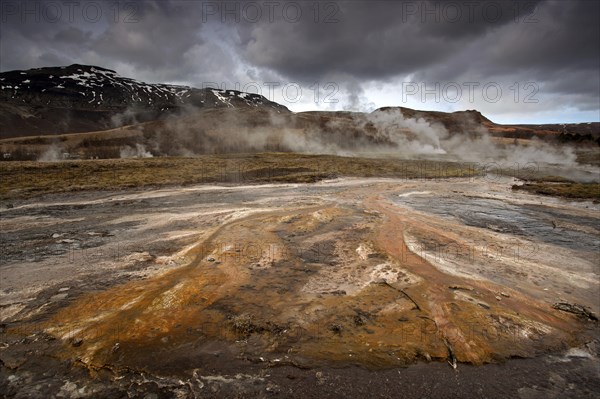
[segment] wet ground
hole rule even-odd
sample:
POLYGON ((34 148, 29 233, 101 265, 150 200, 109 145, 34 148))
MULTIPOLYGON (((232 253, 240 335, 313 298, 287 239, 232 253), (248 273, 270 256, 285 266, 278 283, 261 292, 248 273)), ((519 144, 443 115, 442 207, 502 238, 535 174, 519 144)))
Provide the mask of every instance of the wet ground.
POLYGON ((598 322, 553 308, 556 303, 579 304, 596 314, 600 311, 599 273, 600 205, 543 197, 511 191, 512 179, 479 177, 447 180, 339 179, 310 184, 211 186, 203 185, 177 189, 59 194, 11 203, 12 208, 1 207, 2 255, 0 270, 2 332, 0 390, 8 397, 405 397, 593 397, 600 387, 598 322))

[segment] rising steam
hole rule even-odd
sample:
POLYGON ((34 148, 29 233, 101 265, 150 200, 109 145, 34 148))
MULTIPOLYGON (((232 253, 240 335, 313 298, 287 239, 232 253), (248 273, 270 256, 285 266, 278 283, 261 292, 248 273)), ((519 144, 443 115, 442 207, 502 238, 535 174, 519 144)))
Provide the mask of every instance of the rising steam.
POLYGON ((42 162, 51 162, 60 161, 64 159, 64 151, 59 145, 51 144, 46 150, 41 153, 37 159, 37 161, 42 162))
POLYGON ((498 143, 482 125, 469 119, 468 115, 463 116, 462 131, 450 133, 441 123, 432 123, 420 117, 405 117, 400 109, 392 109, 370 113, 311 113, 285 114, 258 109, 216 109, 201 111, 189 108, 182 115, 172 116, 158 125, 145 125, 146 148, 154 154, 189 156, 205 153, 274 151, 289 151, 316 154, 329 154, 347 156, 383 155, 404 158, 438 159, 475 162, 529 163, 534 162, 562 165, 574 165, 576 160, 574 150, 567 146, 554 146, 535 139, 531 140, 526 145, 515 143, 498 143))
POLYGON ((153 157, 151 152, 147 151, 145 145, 141 144, 136 144, 135 147, 125 146, 121 147, 120 152, 120 158, 148 158, 153 157))

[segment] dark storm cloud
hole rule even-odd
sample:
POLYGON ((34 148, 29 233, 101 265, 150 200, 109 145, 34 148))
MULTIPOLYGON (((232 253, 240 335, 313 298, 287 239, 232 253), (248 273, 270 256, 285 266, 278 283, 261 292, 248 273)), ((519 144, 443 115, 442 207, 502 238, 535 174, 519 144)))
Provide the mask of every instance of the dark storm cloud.
MULTIPOLYGON (((339 2, 339 8, 333 17, 338 22, 330 23, 290 23, 288 18, 281 17, 274 23, 245 24, 244 36, 248 37, 244 53, 251 62, 272 68, 299 79, 310 79, 333 72, 345 72, 364 79, 379 79, 404 73, 411 73, 442 62, 470 45, 473 41, 491 31, 524 18, 526 13, 534 10, 536 3, 529 2, 517 7, 513 1, 459 2, 405 2, 381 1, 359 2, 339 2)), ((302 14, 309 20, 314 16, 313 5, 304 3, 302 14)))
POLYGON ((94 63, 111 68, 126 65, 137 71, 155 71, 161 76, 166 71, 185 80, 185 71, 181 69, 186 52, 194 46, 203 45, 197 21, 196 7, 190 7, 190 2, 184 7, 157 1, 131 2, 109 2, 91 1, 73 2, 76 6, 66 7, 67 2, 8 1, 18 10, 8 9, 3 3, 2 70, 45 66, 45 60, 52 54, 66 62, 94 63), (62 17, 55 21, 44 13, 44 4, 62 4, 62 17), (31 4, 37 5, 39 16, 26 13, 35 9, 31 4))
POLYGON ((38 1, 2 0, 0 36, 0 70, 19 69, 76 62, 95 64, 115 69, 123 74, 150 81, 171 81, 194 84, 245 79, 280 79, 308 84, 314 81, 335 79, 342 89, 342 104, 368 104, 363 92, 367 84, 398 82, 405 78, 425 82, 498 82, 507 88, 514 81, 533 81, 546 92, 565 96, 571 106, 594 110, 598 103, 600 56, 599 1, 541 1, 308 1, 304 2, 126 1, 115 2, 77 1, 71 16, 63 1, 38 1), (49 11, 57 5, 62 13, 59 19, 49 11), (99 6, 102 15, 99 19, 94 12, 99 6), (30 12, 37 7, 38 15, 30 12))
POLYGON ((94 50, 109 57, 150 69, 170 67, 176 69, 182 65, 183 57, 192 47, 203 45, 205 41, 201 34, 201 26, 198 22, 200 15, 195 7, 185 6, 170 5, 160 2, 145 2, 135 9, 139 11, 135 23, 120 23, 114 24, 98 36, 94 44, 94 50))

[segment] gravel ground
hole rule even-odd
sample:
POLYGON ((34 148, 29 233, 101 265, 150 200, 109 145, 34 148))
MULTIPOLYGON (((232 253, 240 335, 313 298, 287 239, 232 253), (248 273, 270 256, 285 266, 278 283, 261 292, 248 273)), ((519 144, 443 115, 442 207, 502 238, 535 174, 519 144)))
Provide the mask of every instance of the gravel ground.
POLYGON ((479 177, 448 180, 338 179, 309 184, 198 186, 150 190, 88 191, 18 200, 0 209, 2 256, 0 260, 0 391, 6 397, 143 397, 361 397, 596 397, 600 387, 598 323, 551 308, 556 303, 580 304, 596 315, 599 311, 599 204, 543 197, 511 191, 512 179, 479 177), (474 326, 472 337, 466 335, 466 325, 474 326))

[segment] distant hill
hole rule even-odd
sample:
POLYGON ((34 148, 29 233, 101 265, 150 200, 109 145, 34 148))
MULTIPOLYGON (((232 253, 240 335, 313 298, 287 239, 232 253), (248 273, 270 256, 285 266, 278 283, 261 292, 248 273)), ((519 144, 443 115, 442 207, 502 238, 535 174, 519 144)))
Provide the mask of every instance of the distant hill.
POLYGON ((559 142, 588 140, 597 141, 600 137, 600 122, 553 124, 538 124, 504 125, 495 123, 484 116, 478 111, 474 110, 459 111, 450 113, 434 111, 424 111, 401 107, 383 107, 374 111, 374 113, 382 113, 394 111, 400 111, 404 117, 413 118, 422 118, 432 123, 440 123, 451 133, 465 133, 472 132, 484 127, 488 133, 495 137, 525 139, 536 137, 542 139, 558 140, 559 142))
POLYGON ((232 90, 199 89, 190 87, 164 84, 151 84, 120 76, 114 71, 100 67, 75 64, 63 67, 52 67, 0 73, 0 138, 6 138, 23 136, 86 132, 109 129, 125 125, 161 119, 178 112, 184 107, 205 108, 264 107, 282 112, 290 112, 286 107, 268 100, 260 95, 232 90))
POLYGON ((293 113, 284 106, 268 100, 261 95, 230 90, 201 89, 185 86, 146 83, 120 76, 114 71, 100 67, 75 64, 63 67, 53 67, 0 73, 0 160, 55 158, 111 158, 129 156, 189 155, 203 153, 270 151, 293 151, 339 153, 412 151, 442 153, 441 142, 458 135, 457 139, 472 139, 489 135, 496 143, 504 145, 537 138, 550 143, 589 146, 600 145, 600 123, 533 125, 498 125, 475 110, 451 112, 426 111, 400 107, 382 107, 370 113, 339 111, 317 111, 293 113))

